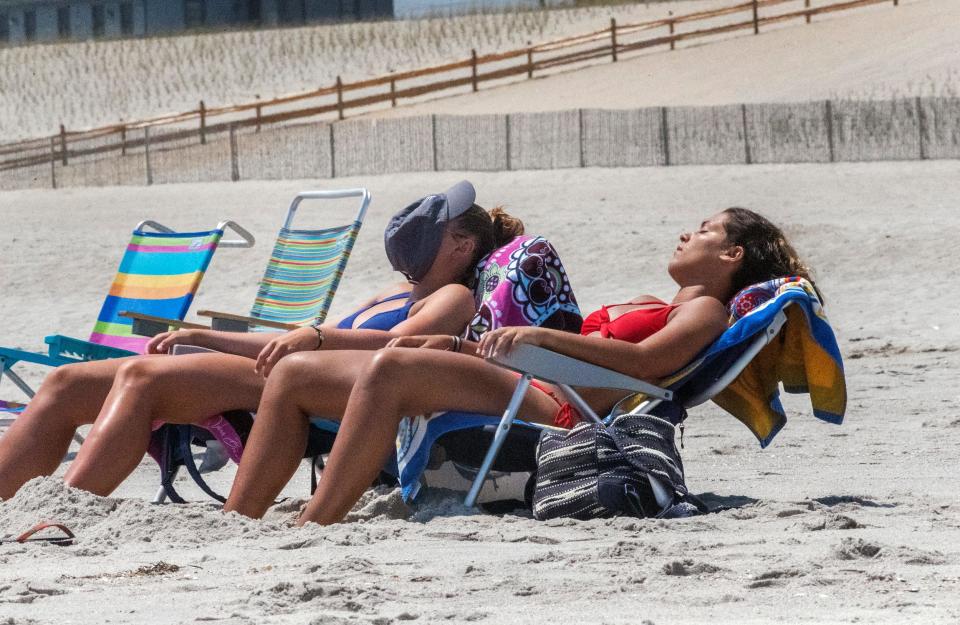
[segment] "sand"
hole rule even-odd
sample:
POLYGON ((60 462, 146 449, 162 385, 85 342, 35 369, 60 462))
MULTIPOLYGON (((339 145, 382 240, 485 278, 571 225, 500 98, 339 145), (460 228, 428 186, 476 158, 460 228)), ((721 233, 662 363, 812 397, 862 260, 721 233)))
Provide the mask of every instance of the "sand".
MULTIPOLYGON (((790 423, 765 451, 741 424, 709 404, 695 410, 687 422, 684 455, 690 489, 727 511, 687 520, 534 521, 522 511, 498 517, 464 511, 456 494, 435 490, 414 510, 402 506, 395 491, 369 492, 346 525, 325 529, 288 527, 306 490, 304 470, 263 522, 222 514, 211 504, 153 506, 146 503, 156 488, 156 468, 148 461, 109 499, 65 489, 56 477, 33 481, 0 508, 0 535, 16 532, 43 518, 56 518, 78 531, 75 546, 0 545, 0 623, 437 623, 704 623, 950 623, 960 618, 960 520, 955 473, 960 457, 960 424, 954 380, 960 372, 960 303, 952 285, 960 162, 652 168, 470 174, 484 204, 502 203, 557 245, 584 310, 643 293, 672 294, 663 268, 679 232, 730 203, 756 208, 783 225, 815 269, 845 359, 851 405, 844 426, 827 425, 811 417, 806 397, 786 397, 790 423)), ((0 344, 41 347, 41 336, 55 329, 81 335, 89 329, 131 223, 146 215, 182 228, 228 216, 249 227, 261 242, 252 250, 221 250, 213 262, 196 304, 243 311, 249 303, 283 207, 294 191, 322 183, 298 181, 0 193, 0 244, 6 251, 0 275, 0 344)), ((388 279, 379 236, 389 213, 411 198, 454 182, 460 173, 398 175, 336 182, 369 185, 375 200, 334 308, 342 314, 367 294, 372 284, 388 279)), ((5 381, 0 397, 15 399, 15 390, 5 381)), ((226 488, 231 472, 223 472, 214 483, 226 488)))

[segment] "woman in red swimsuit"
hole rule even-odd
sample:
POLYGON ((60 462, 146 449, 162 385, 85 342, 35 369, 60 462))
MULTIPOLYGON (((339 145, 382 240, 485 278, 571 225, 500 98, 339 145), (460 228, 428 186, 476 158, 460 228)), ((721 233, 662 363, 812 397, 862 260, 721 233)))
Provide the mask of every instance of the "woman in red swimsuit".
MULTIPOLYGON (((655 381, 684 366, 727 328, 726 302, 743 287, 778 277, 809 274, 780 229, 758 214, 742 208, 730 208, 705 220, 696 231, 682 234, 667 271, 680 288, 669 303, 646 295, 624 304, 606 306, 586 317, 580 335, 534 327, 506 327, 486 333, 479 344, 463 343, 461 354, 450 350, 462 344, 448 336, 399 337, 375 354, 357 354, 360 377, 352 380, 347 405, 331 408, 329 398, 318 396, 313 378, 323 372, 279 366, 265 386, 256 421, 264 435, 246 449, 244 459, 225 509, 256 517, 262 516, 286 480, 282 472, 292 470, 273 452, 281 446, 286 424, 301 422, 310 414, 343 419, 318 489, 298 521, 330 524, 341 520, 376 476, 393 449, 400 417, 449 410, 499 415, 508 402, 516 385, 517 375, 480 358, 504 354, 520 343, 536 345, 644 380, 655 381)), ((526 420, 571 427, 580 419, 551 385, 540 383, 527 393, 521 412, 526 420)), ((583 389, 582 398, 601 415, 608 411, 624 393, 601 389, 583 389)))

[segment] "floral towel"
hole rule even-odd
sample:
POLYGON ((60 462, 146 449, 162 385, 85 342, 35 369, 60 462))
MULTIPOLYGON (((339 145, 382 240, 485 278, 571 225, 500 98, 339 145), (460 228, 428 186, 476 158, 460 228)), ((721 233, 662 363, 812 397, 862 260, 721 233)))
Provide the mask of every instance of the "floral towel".
POLYGON ((467 331, 467 339, 477 341, 486 331, 507 326, 536 326, 578 332, 582 323, 582 317, 565 270, 554 247, 543 237, 521 236, 491 253, 479 262, 475 272, 477 312, 467 331))

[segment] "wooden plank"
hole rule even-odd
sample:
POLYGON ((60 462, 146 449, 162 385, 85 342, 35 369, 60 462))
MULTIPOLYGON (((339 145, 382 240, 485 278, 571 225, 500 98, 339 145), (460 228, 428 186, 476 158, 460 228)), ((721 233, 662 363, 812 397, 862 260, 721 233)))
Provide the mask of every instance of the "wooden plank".
POLYGON ((234 314, 208 310, 199 310, 196 315, 218 319, 223 319, 233 321, 244 322, 254 326, 259 326, 285 330, 297 329, 303 327, 296 324, 283 323, 266 320, 248 316, 234 314))
POLYGON ((170 327, 178 328, 197 329, 209 329, 209 327, 200 324, 192 323, 174 319, 167 318, 128 311, 122 311, 117 314, 123 317, 142 320, 156 323, 165 324, 170 327))

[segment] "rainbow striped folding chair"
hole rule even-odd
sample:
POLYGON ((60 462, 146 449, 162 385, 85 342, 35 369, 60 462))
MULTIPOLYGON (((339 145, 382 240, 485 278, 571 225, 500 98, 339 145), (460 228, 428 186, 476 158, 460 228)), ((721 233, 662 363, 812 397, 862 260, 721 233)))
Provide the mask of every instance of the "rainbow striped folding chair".
MULTIPOLYGON (((54 335, 44 338, 49 350, 45 354, 0 346, 0 380, 5 374, 27 397, 33 397, 35 391, 11 368, 21 362, 55 367, 71 363, 128 356, 142 353, 148 339, 133 334, 131 321, 120 315, 125 311, 137 311, 182 319, 189 308, 199 285, 217 247, 253 247, 254 237, 232 221, 221 222, 214 230, 182 233, 152 221, 143 221, 134 230, 89 339, 85 341, 61 335, 54 335), (222 240, 226 227, 234 230, 242 238, 235 240, 222 240), (151 228, 157 232, 149 232, 145 228, 151 228)), ((0 402, 0 412, 17 412, 23 405, 0 402)))

